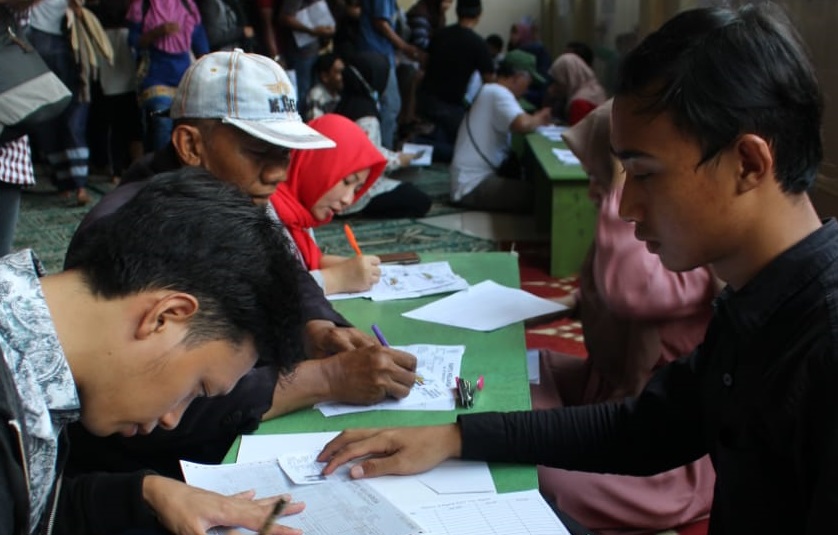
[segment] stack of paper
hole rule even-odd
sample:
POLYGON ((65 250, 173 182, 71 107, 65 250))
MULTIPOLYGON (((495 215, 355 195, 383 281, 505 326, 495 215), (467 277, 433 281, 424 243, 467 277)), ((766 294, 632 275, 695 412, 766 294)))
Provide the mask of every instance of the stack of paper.
POLYGON ((562 133, 566 131, 568 127, 564 126, 552 125, 545 125, 543 126, 537 127, 536 131, 546 138, 552 141, 562 141, 562 136, 561 138, 562 133))
POLYGON ((540 298, 522 290, 506 287, 489 280, 473 286, 468 289, 413 310, 402 314, 404 317, 479 331, 491 331, 530 318, 561 311, 568 307, 546 299, 540 298))
POLYGON ((553 148, 552 151, 553 153, 562 164, 567 165, 581 165, 580 161, 573 153, 573 152, 567 149, 553 148))
POLYGON ((336 403, 322 403, 315 405, 324 416, 328 417, 352 413, 380 410, 446 411, 455 409, 455 398, 454 394, 455 378, 460 375, 461 362, 465 350, 464 346, 447 346, 419 344, 406 346, 392 346, 395 348, 415 355, 417 359, 417 373, 422 379, 422 384, 414 385, 408 396, 400 400, 389 398, 373 405, 365 406, 336 403))
POLYGON ((424 263, 410 265, 381 265, 381 279, 370 290, 363 292, 332 294, 326 297, 330 300, 339 300, 363 297, 378 301, 383 301, 418 297, 440 293, 456 291, 468 288, 468 284, 464 279, 453 272, 448 261, 424 263))
MULTIPOLYGON (((296 12, 295 17, 305 27, 313 29, 319 26, 326 26, 335 27, 335 21, 325 0, 320 0, 296 12)), ((293 35, 296 43, 299 48, 303 48, 308 45, 318 41, 318 37, 309 33, 294 31, 293 35)))

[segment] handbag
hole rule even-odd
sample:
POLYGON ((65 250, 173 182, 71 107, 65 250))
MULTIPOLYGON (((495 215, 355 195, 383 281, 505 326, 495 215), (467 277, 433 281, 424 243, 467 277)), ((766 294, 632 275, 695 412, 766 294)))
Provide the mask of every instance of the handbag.
POLYGON ((0 143, 11 140, 31 132, 35 125, 56 117, 66 108, 72 97, 72 93, 50 69, 28 41, 23 36, 18 34, 16 21, 12 12, 4 6, 0 6, 0 19, 3 29, 0 39, 0 71, 3 75, 0 79, 0 143))

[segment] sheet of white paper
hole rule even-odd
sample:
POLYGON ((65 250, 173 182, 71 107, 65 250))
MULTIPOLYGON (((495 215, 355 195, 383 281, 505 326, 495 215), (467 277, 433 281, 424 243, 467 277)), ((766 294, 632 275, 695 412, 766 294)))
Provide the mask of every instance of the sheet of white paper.
POLYGON ((423 380, 423 384, 414 385, 407 397, 399 400, 390 398, 373 405, 366 406, 337 403, 322 403, 315 405, 324 416, 328 417, 346 414, 379 410, 404 410, 439 411, 454 410, 456 401, 454 393, 455 379, 460 373, 462 359, 466 346, 447 346, 423 344, 406 346, 392 346, 395 348, 413 354, 417 359, 417 373, 423 380))
POLYGON ((531 349, 526 351, 527 366, 529 383, 538 385, 540 382, 540 363, 539 350, 535 349, 531 349))
POLYGON ((468 283, 452 271, 450 264, 446 261, 406 265, 381 265, 381 280, 369 290, 365 292, 331 294, 327 296, 329 300, 339 300, 363 297, 370 298, 374 301, 383 301, 418 297, 440 293, 458 291, 468 287, 468 283))
POLYGON ((432 164, 433 149, 432 145, 409 143, 404 143, 402 147, 402 152, 410 154, 420 154, 420 156, 410 162, 410 165, 415 166, 428 166, 432 164))
MULTIPOLYGON (((296 487, 291 490, 293 500, 306 502, 306 508, 299 514, 280 517, 278 523, 299 529, 308 535, 366 535, 408 535, 422 533, 420 526, 365 481, 334 481, 327 485, 296 487)), ((181 461, 182 469, 186 480, 190 485, 228 495, 252 489, 256 491, 256 498, 273 496, 290 490, 282 487, 284 477, 276 461, 265 461, 220 465, 202 465, 181 461)), ((246 530, 239 530, 243 533, 253 533, 246 530)))
MULTIPOLYGON (((300 23, 309 28, 314 28, 318 26, 328 26, 335 27, 335 21, 331 13, 325 0, 321 0, 297 12, 294 16, 300 23)), ((298 48, 302 48, 318 40, 318 37, 307 33, 294 31, 293 35, 298 48)))
MULTIPOLYGON (((487 463, 474 461, 448 460, 429 471, 415 477, 388 476, 366 480, 368 483, 398 506, 403 507, 436 499, 439 495, 451 493, 477 493, 496 492, 487 463)), ((275 464, 275 459, 288 453, 310 451, 315 457, 330 440, 337 436, 337 432, 264 435, 247 435, 242 437, 237 462, 267 461, 275 464)), ((348 480, 349 465, 344 465, 326 480, 348 480)), ((283 473, 281 478, 290 482, 283 473)))
POLYGON ((327 481, 327 477, 322 474, 323 469, 327 463, 323 462, 317 462, 316 459, 318 452, 314 451, 298 451, 300 452, 286 453, 278 456, 278 463, 286 475, 294 483, 298 485, 306 485, 323 483, 327 481))
POLYGON ((423 527, 425 535, 480 535, 493 534, 516 535, 569 535, 569 532, 541 496, 536 489, 519 492, 467 498, 454 497, 412 506, 406 509, 413 519, 423 527))
POLYGON ((565 126, 553 125, 546 125, 544 126, 537 127, 536 131, 546 138, 552 141, 561 141, 562 139, 561 135, 569 128, 565 126))
POLYGON ((572 151, 565 149, 555 148, 555 146, 552 150, 553 153, 560 162, 565 165, 581 165, 580 160, 574 155, 572 151))
POLYGON ((550 300, 540 298, 522 290, 502 286, 491 280, 487 280, 455 294, 402 314, 404 317, 479 331, 491 331, 525 319, 564 310, 565 306, 550 300))

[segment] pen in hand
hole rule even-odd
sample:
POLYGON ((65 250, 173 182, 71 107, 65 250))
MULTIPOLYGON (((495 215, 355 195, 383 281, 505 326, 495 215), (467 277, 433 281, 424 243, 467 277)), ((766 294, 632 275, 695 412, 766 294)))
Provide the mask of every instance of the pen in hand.
POLYGON ((351 228, 348 224, 344 224, 344 231, 346 235, 348 241, 350 245, 355 252, 358 256, 362 256, 362 252, 359 246, 355 237, 354 233, 351 228))
POLYGON ((272 527, 277 519, 281 514, 288 503, 288 500, 282 498, 275 503, 273 508, 258 532, 258 535, 269 535, 272 527))
MULTIPOLYGON (((371 329, 378 340, 384 347, 390 347, 390 346, 379 327, 375 324, 371 325, 371 329)), ((424 378, 420 375, 416 374, 415 383, 419 385, 424 385, 424 378)))

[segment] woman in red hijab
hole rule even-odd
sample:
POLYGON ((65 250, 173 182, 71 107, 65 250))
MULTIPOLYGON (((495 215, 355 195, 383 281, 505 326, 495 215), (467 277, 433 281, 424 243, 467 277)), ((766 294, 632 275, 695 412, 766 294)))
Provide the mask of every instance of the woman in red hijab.
POLYGON ((380 260, 377 256, 361 255, 349 258, 332 255, 323 255, 313 236, 313 228, 330 222, 334 215, 343 211, 367 191, 383 172, 387 161, 370 141, 362 129, 349 119, 335 114, 326 114, 308 123, 313 128, 337 144, 334 148, 311 151, 299 150, 292 151, 287 180, 279 185, 269 201, 292 237, 301 260, 327 294, 368 290, 380 277, 380 260))

